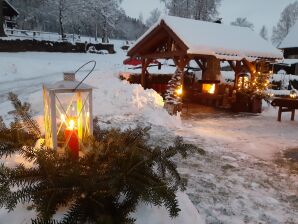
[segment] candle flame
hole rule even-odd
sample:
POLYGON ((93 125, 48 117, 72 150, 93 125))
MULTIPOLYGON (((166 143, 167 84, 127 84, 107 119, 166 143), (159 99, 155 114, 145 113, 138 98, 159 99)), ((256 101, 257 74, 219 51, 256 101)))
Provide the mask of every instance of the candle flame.
POLYGON ((74 130, 75 126, 75 121, 72 119, 70 119, 68 126, 68 128, 66 129, 70 130, 74 130))

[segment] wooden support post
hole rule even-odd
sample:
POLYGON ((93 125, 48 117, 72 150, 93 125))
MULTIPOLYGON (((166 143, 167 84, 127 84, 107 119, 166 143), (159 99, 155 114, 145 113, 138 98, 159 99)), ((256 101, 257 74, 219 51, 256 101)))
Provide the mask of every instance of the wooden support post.
POLYGON ((248 61, 245 59, 242 60, 243 63, 247 68, 251 75, 251 80, 254 80, 256 71, 256 66, 252 63, 248 61))
POLYGON ((152 59, 148 59, 144 58, 142 60, 142 69, 141 80, 141 84, 145 90, 147 86, 147 75, 148 73, 147 68, 150 64, 152 61, 152 59))
POLYGON ((282 108, 280 105, 278 112, 278 121, 281 122, 282 108))
POLYGON ((144 59, 142 59, 142 67, 141 80, 141 84, 144 89, 146 88, 146 65, 145 67, 146 63, 146 60, 144 59))
POLYGON ((293 109, 292 112, 291 117, 291 121, 294 121, 295 117, 295 109, 293 109))
POLYGON ((238 85, 238 82, 239 76, 242 70, 242 66, 241 61, 236 61, 236 64, 234 68, 235 70, 235 77, 234 88, 236 89, 238 85))
POLYGON ((186 57, 182 57, 184 58, 178 58, 174 59, 174 61, 177 67, 177 69, 181 70, 182 74, 181 75, 181 85, 184 86, 184 69, 188 63, 189 63, 190 59, 186 57))

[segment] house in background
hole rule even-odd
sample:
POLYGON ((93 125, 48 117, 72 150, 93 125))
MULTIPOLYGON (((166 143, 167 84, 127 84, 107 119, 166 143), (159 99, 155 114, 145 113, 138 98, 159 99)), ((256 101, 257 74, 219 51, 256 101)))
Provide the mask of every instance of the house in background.
POLYGON ((291 28, 291 30, 284 40, 281 43, 278 47, 279 49, 283 50, 285 60, 281 63, 275 64, 274 67, 274 71, 278 71, 282 69, 286 71, 288 75, 289 74, 298 75, 298 20, 295 25, 291 28))
POLYGON ((6 0, 4 0, 3 3, 3 7, 4 23, 6 28, 13 29, 15 26, 16 28, 16 19, 19 14, 19 12, 6 0))

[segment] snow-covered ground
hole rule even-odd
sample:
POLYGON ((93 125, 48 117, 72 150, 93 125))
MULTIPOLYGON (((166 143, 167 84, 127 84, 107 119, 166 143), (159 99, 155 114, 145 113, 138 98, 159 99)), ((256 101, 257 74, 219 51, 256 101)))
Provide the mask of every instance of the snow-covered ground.
MULTIPOLYGON (((168 144, 177 135, 181 135, 188 141, 197 145, 207 151, 206 155, 195 154, 186 161, 177 160, 179 170, 189 181, 187 193, 206 223, 223 223, 227 224, 238 223, 298 223, 298 176, 286 168, 278 166, 275 160, 281 151, 291 148, 298 148, 298 121, 291 122, 288 115, 283 115, 283 123, 276 122, 277 112, 274 108, 266 107, 263 115, 253 116, 244 114, 236 115, 218 111, 206 112, 202 109, 195 113, 191 109, 186 115, 170 117, 163 108, 162 98, 153 90, 144 91, 140 85, 131 85, 118 79, 118 72, 124 69, 121 62, 125 59, 125 52, 119 49, 123 41, 115 41, 118 54, 110 55, 76 54, 68 53, 0 53, 0 114, 9 120, 10 116, 5 114, 13 108, 6 99, 8 91, 14 91, 24 100, 28 100, 32 105, 34 112, 42 125, 42 95, 41 91, 42 83, 52 83, 62 79, 62 72, 74 70, 84 63, 90 60, 97 60, 96 71, 85 82, 98 88, 94 90, 94 109, 95 115, 99 116, 103 126, 114 126, 122 128, 132 125, 152 125, 151 134, 155 142, 168 144)), ((0 213, 0 224, 5 214, 2 209, 0 213)), ((78 77, 79 81, 86 73, 81 73, 78 77)), ((144 207, 140 212, 147 211, 144 207)))

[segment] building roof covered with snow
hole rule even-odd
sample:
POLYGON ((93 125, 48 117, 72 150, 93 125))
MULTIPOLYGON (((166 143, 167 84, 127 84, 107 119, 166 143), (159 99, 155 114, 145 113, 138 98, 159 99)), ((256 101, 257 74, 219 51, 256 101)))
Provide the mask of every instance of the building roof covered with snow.
POLYGON ((19 15, 19 13, 17 9, 11 4, 6 0, 4 0, 2 4, 3 4, 3 13, 4 17, 15 17, 19 15))
POLYGON ((284 58, 281 52, 270 44, 253 31, 248 28, 239 27, 189 19, 170 16, 164 16, 155 24, 141 37, 137 41, 128 51, 128 55, 132 57, 143 56, 149 53, 149 49, 160 47, 160 42, 165 42, 169 35, 173 38, 176 43, 177 54, 198 55, 203 55, 214 56, 219 59, 224 60, 236 60, 240 61, 244 59, 251 61, 255 61, 259 59, 267 59, 272 60, 284 58))
POLYGON ((298 48, 298 20, 296 23, 291 29, 289 33, 281 43, 279 46, 280 49, 293 48, 298 48))

